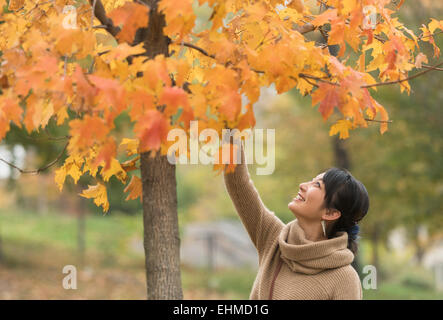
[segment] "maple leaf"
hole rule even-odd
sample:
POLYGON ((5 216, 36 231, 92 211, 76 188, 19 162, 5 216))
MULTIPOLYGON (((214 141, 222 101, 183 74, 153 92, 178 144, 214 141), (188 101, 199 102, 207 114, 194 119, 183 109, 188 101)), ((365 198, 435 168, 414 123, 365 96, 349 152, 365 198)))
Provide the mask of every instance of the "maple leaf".
MULTIPOLYGON (((10 0, 9 3, 8 10, 13 11, 17 10, 23 7, 25 0, 10 0)), ((2 9, 3 11, 3 8, 2 9)))
POLYGON ((98 206, 102 206, 104 212, 107 212, 109 208, 109 204, 107 196, 107 192, 106 187, 102 183, 98 182, 97 185, 88 185, 88 189, 84 190, 81 194, 78 194, 83 197, 91 199, 91 198, 94 199, 94 203, 98 206))
POLYGON ((0 98, 0 141, 5 137, 10 128, 10 121, 14 122, 17 126, 21 127, 21 120, 23 109, 19 107, 15 99, 10 98, 5 95, 1 95, 0 98))
POLYGON ((97 116, 86 115, 83 119, 76 119, 72 120, 69 124, 70 128, 70 132, 71 138, 67 149, 71 152, 80 151, 85 151, 89 148, 93 146, 97 141, 104 141, 106 137, 110 130, 103 119, 97 116))
POLYGON ((316 26, 320 26, 326 23, 330 20, 335 20, 337 17, 337 9, 329 9, 324 12, 316 17, 311 23, 312 25, 316 26))
POLYGON ((141 152, 152 150, 158 150, 160 147, 162 141, 165 141, 167 136, 169 125, 167 120, 162 113, 156 110, 148 110, 145 115, 142 116, 134 126, 134 130, 138 137, 140 142, 139 146, 141 152))
POLYGON ((145 48, 143 47, 143 43, 139 43, 138 45, 132 46, 125 42, 120 43, 115 47, 108 48, 104 48, 96 53, 103 53, 101 56, 103 60, 109 63, 116 60, 123 60, 130 56, 138 55, 142 54, 146 52, 145 48))
POLYGON ((303 1, 301 0, 292 0, 287 6, 290 8, 296 9, 299 13, 302 13, 304 8, 303 1))
POLYGON ((93 104, 93 100, 96 95, 98 91, 98 89, 91 85, 86 78, 80 65, 76 64, 74 73, 72 77, 73 81, 76 85, 76 92, 78 96, 82 97, 87 105, 91 105, 93 104))
POLYGON ((126 161, 122 163, 121 162, 121 166, 125 172, 128 172, 139 169, 136 165, 136 163, 140 158, 140 156, 138 156, 130 160, 126 161))
POLYGON ((172 38, 178 35, 177 41, 181 41, 192 30, 195 24, 196 17, 193 11, 192 6, 193 0, 183 0, 179 1, 173 0, 160 0, 158 3, 158 9, 164 13, 166 22, 163 32, 172 38))
POLYGON ((142 89, 136 89, 135 91, 127 93, 128 99, 131 103, 131 110, 129 111, 129 115, 132 121, 137 121, 138 118, 144 114, 146 110, 150 109, 154 109, 154 97, 142 89))
POLYGON ((125 170, 122 167, 120 163, 117 159, 113 158, 110 162, 110 165, 108 169, 107 169, 103 167, 100 173, 103 178, 104 182, 108 182, 111 177, 114 176, 118 179, 123 183, 126 183, 127 179, 127 175, 125 170))
POLYGON ((122 142, 120 143, 120 147, 122 147, 125 149, 127 156, 131 156, 136 154, 140 152, 138 152, 139 142, 137 139, 133 139, 123 138, 122 142))
POLYGON ((184 108, 190 108, 189 101, 186 92, 182 88, 175 87, 165 87, 162 92, 161 96, 159 98, 159 104, 161 105, 165 103, 166 107, 164 111, 165 116, 169 116, 176 113, 179 106, 181 106, 184 108))
POLYGON ((110 169, 112 163, 116 154, 116 146, 114 138, 110 138, 98 149, 97 154, 94 165, 97 166, 101 164, 103 161, 105 164, 104 169, 105 171, 109 169, 110 169))
POLYGON ((120 31, 116 37, 121 41, 125 41, 129 43, 133 42, 137 29, 145 27, 145 29, 148 25, 149 19, 149 7, 144 5, 133 2, 127 2, 122 6, 115 9, 109 13, 109 17, 113 20, 114 24, 118 26, 122 26, 120 31))
POLYGON ((88 75, 88 79, 100 90, 98 92, 103 99, 100 99, 100 106, 104 111, 104 117, 111 128, 114 120, 124 109, 126 104, 125 95, 125 91, 121 84, 117 80, 104 78, 92 75, 88 75), (111 105, 114 108, 110 108, 111 105))
POLYGON ((75 155, 70 155, 65 161, 62 167, 55 171, 55 181, 58 186, 60 191, 62 191, 66 176, 71 176, 76 184, 82 175, 82 171, 81 168, 83 164, 84 160, 80 157, 75 155))
POLYGON ((338 120, 336 124, 332 125, 329 132, 329 135, 332 136, 338 133, 339 133, 339 138, 342 139, 347 139, 349 136, 349 130, 354 128, 352 122, 346 119, 341 119, 343 120, 338 120))
POLYGON ((240 118, 238 124, 238 128, 241 132, 242 131, 245 129, 252 128, 255 126, 256 122, 254 114, 252 105, 250 104, 249 103, 246 107, 246 112, 240 116, 240 118))
POLYGON ((182 88, 174 87, 165 87, 159 99, 159 104, 166 104, 166 108, 164 111, 165 116, 167 117, 176 113, 179 107, 182 107, 182 111, 178 120, 179 122, 183 121, 185 128, 189 128, 190 122, 194 118, 194 114, 193 110, 190 105, 188 97, 186 93, 182 88))
POLYGON ((419 53, 416 58, 415 60, 415 64, 416 68, 422 68, 422 64, 423 62, 428 63, 428 59, 426 55, 422 53, 419 53))
POLYGON ((124 192, 129 192, 129 194, 125 200, 127 201, 130 200, 134 200, 138 198, 140 198, 140 202, 142 202, 142 183, 140 178, 134 175, 133 175, 131 179, 129 184, 125 187, 124 192))
POLYGON ((232 91, 228 91, 222 96, 221 103, 219 109, 220 112, 225 115, 228 121, 234 121, 238 115, 241 110, 242 104, 241 99, 241 95, 237 92, 233 90, 232 91))
POLYGON ((339 96, 338 91, 336 86, 326 83, 320 83, 317 90, 312 94, 312 104, 313 106, 320 102, 319 111, 322 115, 324 120, 326 121, 332 113, 334 108, 338 106, 339 102, 339 96))

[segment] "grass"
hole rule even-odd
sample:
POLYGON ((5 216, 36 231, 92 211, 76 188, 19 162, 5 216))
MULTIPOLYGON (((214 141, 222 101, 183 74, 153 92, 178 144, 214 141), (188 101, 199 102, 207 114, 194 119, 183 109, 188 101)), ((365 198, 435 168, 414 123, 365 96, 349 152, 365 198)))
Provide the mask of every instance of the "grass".
MULTIPOLYGON (((53 213, 39 215, 32 212, 20 210, 0 210, 0 234, 2 238, 3 258, 0 268, 0 277, 2 284, 0 299, 146 299, 146 291, 144 261, 144 254, 142 246, 142 215, 131 216, 119 215, 89 215, 86 220, 85 253, 82 265, 77 247, 77 221, 75 217, 53 213), (61 285, 63 277, 62 268, 69 263, 78 267, 79 290, 64 290, 61 285)), ((248 269, 220 269, 212 272, 206 269, 198 269, 182 265, 182 282, 185 299, 248 299, 256 275, 255 271, 248 269)), ((390 262, 382 265, 386 275, 379 283, 376 290, 364 290, 364 299, 443 299, 443 293, 438 293, 433 290, 433 277, 429 271, 418 267, 407 266, 404 261, 391 258, 388 253, 382 252, 380 260, 390 262)), ((365 243, 362 250, 371 250, 365 243)))

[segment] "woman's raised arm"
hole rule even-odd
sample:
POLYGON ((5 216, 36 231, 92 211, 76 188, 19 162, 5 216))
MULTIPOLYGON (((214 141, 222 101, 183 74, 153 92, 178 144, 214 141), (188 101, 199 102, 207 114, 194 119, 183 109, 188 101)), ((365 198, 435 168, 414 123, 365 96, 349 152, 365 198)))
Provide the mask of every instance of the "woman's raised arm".
POLYGON ((224 173, 224 179, 227 190, 241 219, 242 222, 246 229, 260 256, 261 256, 268 241, 274 239, 278 235, 284 224, 275 214, 265 207, 250 177, 247 167, 243 146, 241 144, 241 163, 236 165, 234 172, 228 173, 224 173))

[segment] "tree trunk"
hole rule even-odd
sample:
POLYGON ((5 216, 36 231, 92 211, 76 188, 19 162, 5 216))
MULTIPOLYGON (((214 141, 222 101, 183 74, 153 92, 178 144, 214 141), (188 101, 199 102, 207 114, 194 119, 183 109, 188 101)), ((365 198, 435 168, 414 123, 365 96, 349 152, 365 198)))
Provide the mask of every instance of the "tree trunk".
MULTIPOLYGON (((336 166, 349 170, 351 167, 349 154, 344 140, 338 138, 338 136, 334 136, 333 142, 333 146, 336 166)), ((357 272, 361 279, 362 275, 362 271, 359 252, 357 252, 353 261, 352 265, 357 272)))
POLYGON ((141 158, 141 170, 143 189, 143 212, 144 234, 144 246, 146 258, 147 293, 148 299, 152 300, 165 299, 183 299, 181 283, 180 262, 180 244, 177 209, 177 200, 175 166, 170 164, 165 156, 158 154, 153 158, 149 156, 149 153, 142 153, 141 158))
MULTIPOLYGON (((177 198, 175 165, 169 163, 166 156, 161 156, 158 152, 155 157, 150 157, 150 152, 141 153, 141 175, 143 194, 143 208, 144 242, 147 284, 147 296, 149 300, 169 299, 174 300, 183 298, 181 283, 180 262, 180 244, 177 209, 177 198)), ((158 0, 142 0, 150 7, 149 28, 138 29, 133 44, 143 42, 146 50, 145 56, 152 59, 159 54, 169 56, 168 44, 170 40, 162 33, 165 22, 164 15, 157 11, 158 0)))
POLYGON ((351 169, 351 166, 348 152, 345 141, 341 139, 336 135, 333 140, 333 146, 336 166, 342 168, 349 170, 351 169))
POLYGON ((414 231, 414 235, 415 253, 415 259, 417 263, 417 264, 421 265, 422 263, 425 252, 425 251, 421 243, 421 240, 419 234, 419 226, 414 226, 413 233, 414 231))

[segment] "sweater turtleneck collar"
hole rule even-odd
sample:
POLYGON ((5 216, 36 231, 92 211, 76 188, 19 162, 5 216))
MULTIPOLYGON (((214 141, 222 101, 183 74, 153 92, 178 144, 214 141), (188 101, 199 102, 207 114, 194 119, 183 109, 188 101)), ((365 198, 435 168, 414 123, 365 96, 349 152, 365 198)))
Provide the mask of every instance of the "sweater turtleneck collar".
POLYGON ((353 253, 347 248, 348 240, 348 234, 345 232, 338 232, 334 238, 316 242, 306 239, 304 230, 299 225, 296 219, 285 225, 281 232, 278 239, 281 252, 281 257, 292 271, 307 274, 316 274, 328 269, 332 269, 337 268, 351 264, 354 258, 353 253))

